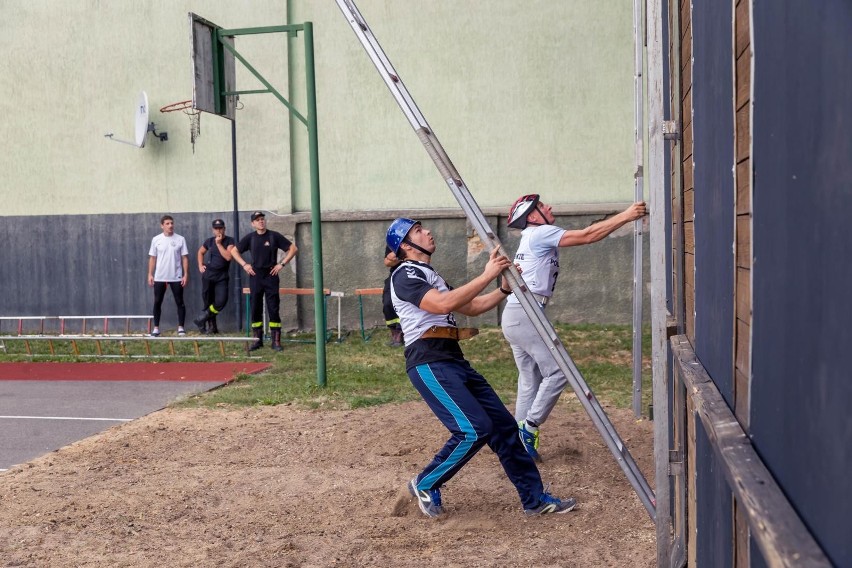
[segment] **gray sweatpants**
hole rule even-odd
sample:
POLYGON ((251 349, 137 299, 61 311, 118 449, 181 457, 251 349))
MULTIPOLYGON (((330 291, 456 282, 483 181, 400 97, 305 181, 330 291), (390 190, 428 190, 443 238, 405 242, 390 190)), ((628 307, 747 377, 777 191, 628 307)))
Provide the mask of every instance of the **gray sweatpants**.
POLYGON ((559 368, 547 346, 541 338, 520 304, 507 304, 502 316, 502 328, 504 336, 510 344, 519 373, 517 398, 515 410, 516 421, 529 420, 539 425, 543 424, 555 406, 562 392, 568 383, 568 379, 559 368))

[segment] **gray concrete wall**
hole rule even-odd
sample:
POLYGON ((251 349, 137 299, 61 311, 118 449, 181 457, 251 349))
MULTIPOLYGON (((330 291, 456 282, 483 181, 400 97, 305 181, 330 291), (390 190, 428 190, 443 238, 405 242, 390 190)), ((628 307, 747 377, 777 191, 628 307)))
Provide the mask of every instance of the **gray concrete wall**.
MULTIPOLYGON (((560 273, 556 293, 547 313, 553 322, 628 323, 632 321, 633 243, 632 226, 626 226, 602 241, 588 246, 563 249, 560 258, 560 273)), ((395 215, 377 211, 374 219, 357 221, 341 215, 337 221, 324 222, 323 232, 324 254, 326 262, 325 287, 348 294, 358 288, 381 287, 387 274, 381 258, 384 252, 384 234, 395 215)), ((421 220, 435 235, 438 248, 433 258, 433 265, 451 285, 461 285, 479 274, 487 261, 488 254, 472 227, 459 211, 447 210, 394 212, 421 220)), ((582 228, 624 207, 617 205, 591 205, 556 208, 557 224, 567 229, 582 228)), ((492 227, 496 228, 507 252, 513 255, 520 238, 520 232, 507 230, 504 212, 488 209, 486 214, 492 227)), ((366 325, 381 325, 383 321, 380 298, 364 297, 366 325)), ((342 317, 345 327, 358 324, 358 300, 353 296, 342 300, 342 317)), ((468 325, 496 325, 499 321, 499 309, 477 318, 459 317, 460 324, 466 321, 468 325)), ((310 266, 304 263, 299 266, 300 285, 311 286, 310 266)), ((646 282, 649 271, 646 233, 643 271, 646 282)), ((300 237, 305 243, 310 232, 309 225, 300 225, 300 237)), ((299 305, 301 311, 308 311, 310 300, 302 298, 299 305)), ((331 302, 328 321, 336 317, 336 302, 331 302)), ((647 289, 645 291, 645 319, 649 318, 647 289)), ((307 247, 300 245, 300 252, 305 253, 307 247)))
MULTIPOLYGON (((162 213, 151 214, 3 217, 0 232, 4 246, 0 251, 0 316, 145 315, 151 313, 152 293, 146 284, 147 254, 151 238, 160 232, 159 219, 162 213)), ((388 270, 382 264, 385 230, 395 216, 404 215, 419 219, 435 233, 438 247, 433 264, 452 285, 461 285, 481 272, 488 255, 459 209, 435 209, 330 213, 323 216, 324 287, 347 294, 341 301, 343 327, 358 330, 359 314, 356 288, 381 287, 388 270)), ((632 316, 632 229, 627 226, 597 244, 562 250, 558 289, 547 314, 555 322, 629 323, 632 316)), ((210 220, 216 216, 226 219, 230 236, 234 234, 230 213, 175 213, 176 231, 186 238, 190 252, 190 280, 184 296, 188 307, 188 324, 201 307, 200 278, 194 257, 199 246, 210 234, 210 220)), ((282 273, 282 287, 313 287, 311 227, 307 214, 276 216, 268 215, 269 227, 294 237, 301 251, 292 267, 282 273)), ((557 225, 578 229, 622 208, 622 204, 557 207, 557 225)), ((282 298, 282 321, 287 329, 313 329, 314 317, 312 296, 282 298)), ((509 253, 514 253, 520 233, 506 230, 504 210, 485 210, 509 253)), ((365 323, 370 326, 383 324, 379 296, 364 297, 365 323)), ((220 318, 224 330, 237 329, 235 305, 238 292, 234 290, 228 307, 220 318)), ((169 293, 164 304, 162 327, 172 329, 177 325, 174 304, 169 293)), ((468 325, 498 324, 498 310, 477 318, 470 318, 468 325)), ((329 300, 329 323, 337 325, 337 299, 329 300)), ((249 228, 247 212, 240 219, 242 234, 249 228)))
MULTIPOLYGON (((0 263, 4 267, 0 273, 0 316, 148 315, 152 312, 153 292, 147 285, 148 251, 152 237, 161 232, 159 220, 164 213, 115 215, 63 215, 32 217, 3 217, 0 226, 0 238, 5 244, 0 255, 0 263)), ((196 253, 203 240, 211 235, 210 222, 217 217, 224 218, 228 225, 228 234, 233 235, 231 217, 227 212, 174 214, 176 232, 186 238, 190 255, 190 279, 184 295, 188 310, 188 325, 201 308, 201 278, 197 270, 196 253)), ((161 323, 165 330, 174 329, 177 323, 176 309, 171 294, 167 292, 161 323)), ((237 319, 232 309, 236 290, 221 320, 227 326, 233 328, 237 319)), ((296 277, 291 275, 291 286, 296 277)))

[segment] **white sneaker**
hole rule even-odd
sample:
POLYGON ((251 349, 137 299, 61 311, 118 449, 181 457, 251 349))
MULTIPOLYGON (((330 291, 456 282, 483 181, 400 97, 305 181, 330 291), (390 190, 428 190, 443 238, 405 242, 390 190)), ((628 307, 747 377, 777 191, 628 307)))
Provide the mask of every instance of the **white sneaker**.
POLYGON ((159 337, 160 335, 160 331, 158 327, 155 327, 152 331, 150 335, 153 337, 159 337))
POLYGON ((445 511, 442 505, 441 493, 439 489, 427 490, 421 490, 417 489, 416 476, 408 483, 408 489, 412 496, 417 497, 419 507, 426 516, 434 518, 442 515, 445 511))
POLYGON ((178 336, 186 336, 186 332, 184 328, 182 327, 178 327, 178 331, 177 332, 178 336))

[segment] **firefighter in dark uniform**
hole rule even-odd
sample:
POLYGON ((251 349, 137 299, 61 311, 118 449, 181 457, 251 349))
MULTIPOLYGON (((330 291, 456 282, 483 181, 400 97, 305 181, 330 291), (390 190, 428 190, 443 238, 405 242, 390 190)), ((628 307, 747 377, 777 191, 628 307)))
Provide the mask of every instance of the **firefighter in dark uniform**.
POLYGON ((207 333, 209 325, 209 333, 219 333, 216 318, 217 314, 223 310, 228 301, 229 275, 231 263, 236 244, 232 237, 225 235, 225 222, 221 219, 215 219, 212 223, 213 236, 205 240, 197 252, 197 258, 198 268, 202 275, 202 298, 204 310, 194 321, 201 333, 207 333), (205 256, 209 252, 209 260, 205 262, 205 256))
POLYGON ((519 438, 517 423, 486 379, 472 368, 459 346, 459 340, 474 336, 478 330, 457 327, 453 311, 474 317, 494 308, 512 292, 504 277, 498 289, 482 294, 485 288, 510 265, 509 259, 499 254, 499 246, 493 250, 482 274, 455 290, 429 265, 436 246, 432 234, 414 219, 398 218, 387 230, 386 243, 402 262, 391 277, 391 295, 404 332, 406 368, 410 380, 431 410, 450 432, 450 437, 424 470, 408 483, 409 492, 415 497, 422 512, 429 517, 437 517, 445 513, 439 488, 450 479, 486 444, 496 453, 504 470, 517 491, 526 516, 569 512, 577 504, 573 498, 562 500, 553 496, 544 488, 538 469, 519 438))
POLYGON ((250 350, 256 350, 263 346, 263 298, 266 300, 273 351, 281 351, 281 321, 279 311, 279 271, 293 259, 298 251, 297 246, 281 234, 266 228, 265 213, 256 210, 251 216, 251 224, 255 230, 241 239, 236 248, 239 253, 251 252, 251 263, 241 262, 241 265, 250 276, 251 312, 251 326, 257 341, 251 345, 250 350), (284 259, 278 263, 278 249, 286 252, 284 259))

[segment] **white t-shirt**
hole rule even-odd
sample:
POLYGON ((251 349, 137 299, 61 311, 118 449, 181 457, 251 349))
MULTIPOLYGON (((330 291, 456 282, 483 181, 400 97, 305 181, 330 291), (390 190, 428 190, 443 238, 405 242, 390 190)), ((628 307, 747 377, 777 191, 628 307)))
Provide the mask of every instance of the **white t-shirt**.
MULTIPOLYGON (((522 270, 522 276, 530 291, 541 296, 552 297, 559 271, 559 242, 565 230, 553 225, 542 225, 540 226, 529 226, 523 230, 519 246, 514 258, 515 263, 520 265, 522 270)), ((508 299, 507 303, 520 303, 513 293, 508 299)))
POLYGON ((181 236, 175 233, 169 236, 160 233, 152 239, 151 246, 149 250, 149 256, 156 258, 154 280, 160 282, 179 282, 183 277, 182 256, 188 255, 188 251, 185 239, 181 236))
POLYGON ((452 289, 438 273, 428 264, 412 260, 405 260, 394 271, 391 277, 390 292, 394 309, 398 314, 407 347, 419 339, 422 334, 432 326, 445 327, 457 327, 456 321, 453 314, 435 314, 424 310, 419 307, 422 299, 430 290, 435 289, 441 292, 446 292, 452 289))

